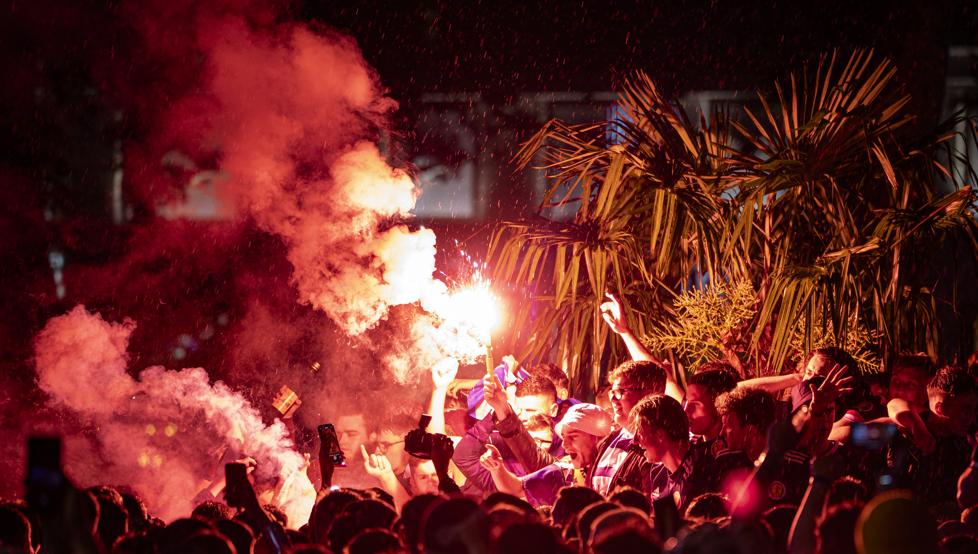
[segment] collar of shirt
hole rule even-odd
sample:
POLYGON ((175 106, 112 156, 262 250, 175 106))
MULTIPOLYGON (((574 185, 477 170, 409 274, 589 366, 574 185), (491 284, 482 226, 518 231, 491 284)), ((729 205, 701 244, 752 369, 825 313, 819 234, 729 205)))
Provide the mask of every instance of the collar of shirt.
POLYGON ((677 480, 684 479, 689 475, 693 468, 693 465, 697 456, 693 453, 698 450, 690 445, 680 464, 675 471, 669 473, 670 480, 677 480))

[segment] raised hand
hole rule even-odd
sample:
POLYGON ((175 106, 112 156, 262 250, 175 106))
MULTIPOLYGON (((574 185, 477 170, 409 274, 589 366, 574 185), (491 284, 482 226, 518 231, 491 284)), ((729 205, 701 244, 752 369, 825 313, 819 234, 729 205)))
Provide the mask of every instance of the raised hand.
POLYGON ((245 456, 240 458, 232 461, 246 466, 246 474, 252 474, 257 466, 257 461, 253 457, 245 456))
POLYGON ((439 477, 448 476, 448 467, 454 453, 454 445, 451 439, 445 435, 441 434, 432 434, 432 447, 431 458, 439 477))
POLYGON ((845 376, 849 369, 847 366, 839 366, 837 363, 817 388, 812 384, 810 384, 813 396, 811 403, 810 410, 813 415, 820 415, 833 406, 838 397, 853 390, 851 384, 854 378, 850 376, 845 376))
POLYGON ((452 382, 456 377, 459 366, 458 360, 449 357, 444 359, 433 365, 431 370, 432 374, 432 379, 435 389, 440 390, 447 390, 452 382))
POLYGON ((607 301, 601 304, 600 309, 603 318, 613 332, 619 335, 630 332, 627 322, 624 317, 621 302, 613 295, 606 292, 607 301))
POLYGON ((486 451, 480 458, 480 464, 486 469, 491 472, 495 472, 500 471, 503 467, 503 460, 501 454, 495 446, 491 444, 486 444, 486 451))
POLYGON ((393 470, 389 460, 384 454, 369 454, 364 446, 361 444, 361 453, 364 460, 364 467, 366 472, 372 476, 381 479, 393 475, 393 470))
POLYGON ((504 387, 495 374, 483 377, 483 386, 484 400, 494 411, 499 419, 503 419, 509 415, 512 411, 508 401, 508 396, 504 387))

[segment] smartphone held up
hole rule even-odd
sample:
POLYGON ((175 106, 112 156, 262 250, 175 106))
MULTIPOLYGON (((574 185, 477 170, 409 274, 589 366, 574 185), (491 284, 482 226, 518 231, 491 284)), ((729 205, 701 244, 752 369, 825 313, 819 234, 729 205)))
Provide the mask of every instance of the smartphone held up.
POLYGON ((326 448, 334 466, 337 467, 346 467, 345 457, 340 447, 337 435, 334 426, 330 423, 325 423, 318 426, 317 429, 322 448, 326 448))

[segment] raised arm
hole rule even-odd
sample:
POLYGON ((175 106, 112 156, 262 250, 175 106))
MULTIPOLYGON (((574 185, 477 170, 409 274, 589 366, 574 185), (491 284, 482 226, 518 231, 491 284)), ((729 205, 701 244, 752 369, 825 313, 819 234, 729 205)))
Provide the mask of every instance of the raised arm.
POLYGON ((525 497, 522 481, 505 467, 502 457, 498 450, 495 446, 488 444, 485 452, 479 460, 482 465, 490 474, 498 491, 510 494, 519 497, 525 497))
POLYGON ((651 353, 638 339, 631 330, 625 317, 622 303, 612 294, 606 292, 607 301, 601 304, 600 309, 603 318, 611 330, 620 336, 624 342, 633 360, 644 360, 660 362, 662 361, 655 358, 651 353))
POLYGON ((824 499, 829 490, 835 474, 837 462, 831 456, 816 457, 812 463, 812 476, 792 524, 788 541, 790 554, 811 554, 815 552, 816 542, 815 537, 816 521, 823 508, 824 499))
POLYGON ((364 460, 364 468, 366 473, 376 478, 380 483, 382 488, 392 496, 398 509, 400 509, 410 498, 410 496, 397 477, 388 458, 383 454, 369 454, 366 449, 365 446, 361 445, 361 454, 364 460))
POLYGON ((467 488, 469 483, 485 492, 495 492, 495 487, 491 475, 480 463, 480 459, 485 450, 485 445, 488 441, 489 435, 493 428, 492 414, 489 414, 466 432, 460 441, 455 447, 451 460, 467 480, 467 488))
POLYGON ((434 387, 429 402, 428 413, 432 417, 427 430, 433 433, 446 434, 445 411, 445 400, 450 386, 457 374, 459 364, 455 358, 446 358, 433 366, 431 370, 434 387))
POLYGON ((665 394, 675 399, 682 404, 685 394, 676 375, 676 369, 669 363, 654 356, 641 342, 631 330, 624 315, 623 305, 613 294, 606 293, 607 301, 600 305, 601 315, 611 330, 620 336, 624 342, 633 360, 640 361, 653 361, 665 367, 667 376, 665 394))
POLYGON ((744 380, 737 383, 737 388, 747 387, 760 389, 773 394, 780 393, 782 390, 793 387, 802 381, 800 372, 784 375, 760 377, 744 380))
POLYGON ((457 483, 452 479, 449 468, 454 456, 454 447, 451 439, 445 435, 441 434, 433 434, 432 451, 431 458, 436 470, 439 491, 445 494, 456 494, 461 492, 457 483))
POLYGON ((902 430, 909 435, 911 440, 916 447, 920 449, 923 453, 928 454, 934 450, 936 441, 919 414, 914 411, 909 403, 903 399, 895 398, 887 402, 887 412, 890 419, 902 430))
POLYGON ((554 462, 555 458, 548 452, 539 447, 511 407, 508 402, 508 397, 501 382, 493 375, 484 377, 483 386, 485 401, 493 410, 497 419, 496 428, 516 458, 527 472, 533 472, 554 462))

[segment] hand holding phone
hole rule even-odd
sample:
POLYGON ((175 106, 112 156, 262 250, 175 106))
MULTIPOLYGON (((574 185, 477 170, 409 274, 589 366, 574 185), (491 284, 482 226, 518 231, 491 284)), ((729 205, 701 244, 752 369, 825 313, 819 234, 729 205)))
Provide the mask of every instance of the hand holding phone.
POLYGON ((321 445, 320 448, 325 449, 328 456, 334 467, 346 467, 345 457, 340 447, 337 435, 334 426, 330 423, 325 423, 318 426, 317 429, 321 445))
POLYGON ((246 501, 248 497, 248 489, 253 490, 247 476, 247 467, 245 463, 239 462, 232 462, 225 464, 225 500, 227 505, 233 507, 245 507, 246 501))
POLYGON ((879 423, 869 424, 856 422, 851 425, 851 440, 854 445, 865 449, 878 450, 889 443, 896 436, 896 426, 891 423, 879 423))

